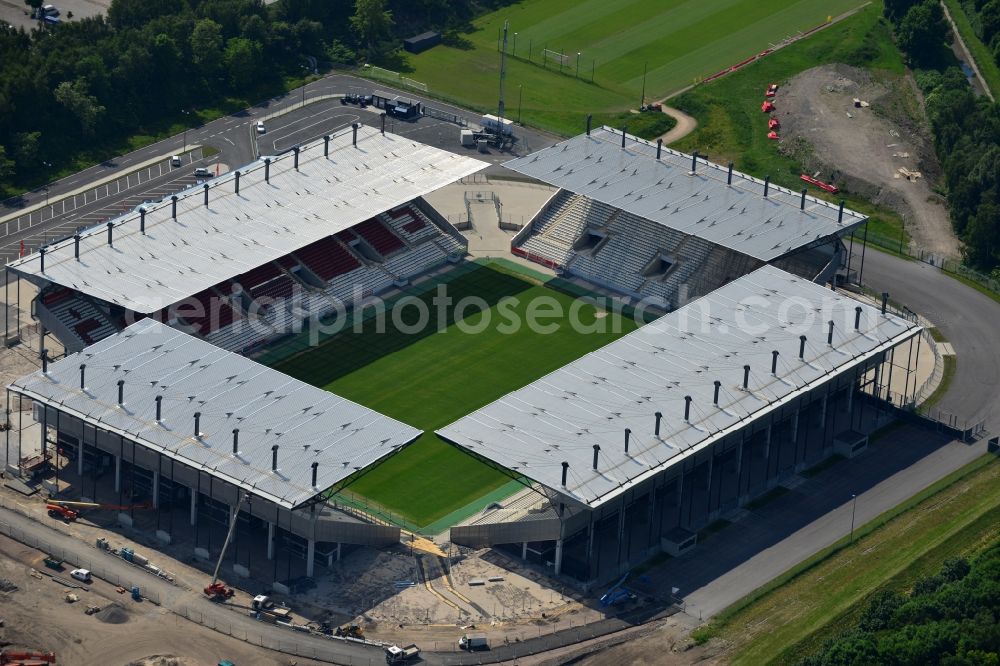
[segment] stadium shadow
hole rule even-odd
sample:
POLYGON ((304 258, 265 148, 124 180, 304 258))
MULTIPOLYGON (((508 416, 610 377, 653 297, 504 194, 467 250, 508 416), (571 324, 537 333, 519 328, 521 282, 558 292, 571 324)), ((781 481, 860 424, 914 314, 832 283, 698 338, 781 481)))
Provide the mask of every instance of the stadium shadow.
POLYGON ((360 328, 352 327, 325 340, 320 345, 273 365, 277 369, 315 386, 324 386, 387 355, 405 348, 456 323, 456 305, 464 299, 474 299, 486 308, 472 306, 463 308, 463 319, 467 319, 497 305, 501 299, 515 296, 533 287, 531 283, 512 275, 483 266, 475 266, 456 279, 446 282, 448 303, 440 308, 435 300, 437 293, 436 282, 426 289, 409 291, 400 298, 415 298, 423 303, 425 310, 412 305, 401 306, 391 315, 392 305, 400 303, 400 299, 387 302, 385 317, 369 316, 360 328), (425 325, 417 330, 411 330, 418 324, 424 310, 431 314, 425 325))
MULTIPOLYGON (((897 422, 886 429, 872 441, 867 451, 852 459, 842 459, 831 464, 822 463, 811 472, 807 470, 796 478, 800 482, 786 485, 788 492, 772 494, 773 498, 751 509, 747 507, 721 529, 708 528, 700 533, 698 546, 692 552, 654 567, 629 585, 641 592, 666 599, 672 587, 678 587, 682 597, 709 584, 850 500, 852 495, 860 495, 937 450, 954 441, 951 436, 911 424, 897 422)), ((737 601, 740 594, 731 599, 719 599, 713 607, 721 609, 737 601)), ((823 545, 824 534, 816 534, 817 552, 823 545)), ((754 589, 769 581, 755 581, 754 589)))

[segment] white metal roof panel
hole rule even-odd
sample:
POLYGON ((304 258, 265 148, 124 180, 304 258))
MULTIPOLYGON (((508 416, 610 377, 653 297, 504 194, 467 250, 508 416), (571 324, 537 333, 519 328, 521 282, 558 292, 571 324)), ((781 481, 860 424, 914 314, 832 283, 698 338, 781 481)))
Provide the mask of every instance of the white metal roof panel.
POLYGON ((140 232, 140 214, 137 209, 114 220, 112 245, 108 245, 105 225, 83 232, 77 261, 72 237, 47 247, 42 272, 42 258, 38 252, 12 262, 9 268, 23 275, 60 284, 140 313, 149 314, 356 224, 484 168, 485 163, 361 125, 355 147, 350 128, 331 136, 328 159, 323 156, 323 140, 301 146, 297 172, 292 151, 271 159, 269 179, 266 183, 264 158, 237 170, 241 174, 239 195, 235 194, 235 171, 209 181, 209 204, 205 207, 203 184, 179 194, 177 219, 172 219, 171 199, 146 206, 146 233, 140 232))
POLYGON ((623 148, 621 132, 605 127, 505 163, 505 167, 544 182, 593 199, 682 232, 766 261, 770 261, 831 235, 846 233, 866 220, 864 215, 845 209, 841 215, 839 207, 808 195, 803 209, 801 194, 773 185, 768 186, 768 196, 764 197, 765 182, 734 170, 730 186, 728 169, 698 157, 696 171, 692 173, 692 156, 663 147, 660 159, 656 159, 657 145, 627 134, 623 148))
POLYGON ((200 469, 291 509, 401 448, 420 435, 421 431, 332 393, 307 384, 148 318, 75 354, 48 365, 47 376, 40 371, 14 381, 10 388, 106 429, 124 434, 142 445, 200 469), (278 445, 278 472, 271 471, 273 445, 278 445), (162 396, 162 421, 156 422, 156 396, 162 396), (312 462, 319 462, 316 488, 311 485, 312 462), (118 406, 118 380, 124 380, 124 403, 118 406), (234 427, 239 429, 238 455, 232 453, 234 427), (80 389, 80 364, 85 364, 85 390, 80 389), (194 412, 200 412, 199 437, 194 432, 194 412))
POLYGON ((742 427, 772 409, 918 333, 920 326, 766 265, 437 431, 442 437, 590 507, 597 506, 729 432, 742 427), (568 485, 561 486, 562 462, 569 462, 568 485), (684 422, 685 396, 692 397, 690 421, 684 422), (654 435, 655 412, 663 413, 659 438, 654 435), (750 365, 749 390, 742 389, 744 366, 750 365), (625 428, 631 429, 629 455, 624 452, 625 428), (716 379, 721 382, 719 405, 713 404, 716 379), (593 469, 594 444, 600 446, 598 470, 593 469), (828 345, 828 321, 834 321, 833 345, 828 345), (804 358, 799 359, 800 335, 806 335, 804 358), (772 354, 779 352, 776 374, 771 374, 772 354), (853 329, 857 307, 862 308, 859 329, 853 329))

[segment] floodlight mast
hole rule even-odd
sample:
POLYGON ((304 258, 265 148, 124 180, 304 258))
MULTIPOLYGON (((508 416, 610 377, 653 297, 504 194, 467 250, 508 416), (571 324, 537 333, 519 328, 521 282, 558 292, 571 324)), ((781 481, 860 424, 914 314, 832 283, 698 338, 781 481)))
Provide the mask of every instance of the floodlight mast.
POLYGON ((500 60, 499 83, 498 121, 498 129, 502 134, 503 122, 505 115, 504 89, 506 74, 506 54, 508 33, 509 21, 505 20, 503 28, 502 45, 500 60))

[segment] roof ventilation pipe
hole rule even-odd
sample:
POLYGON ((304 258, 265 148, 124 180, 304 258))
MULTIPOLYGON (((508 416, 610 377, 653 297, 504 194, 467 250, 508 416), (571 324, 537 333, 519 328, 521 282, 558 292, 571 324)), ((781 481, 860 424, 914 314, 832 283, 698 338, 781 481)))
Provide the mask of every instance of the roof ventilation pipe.
POLYGON ((662 138, 658 138, 657 141, 657 148, 656 159, 659 160, 661 159, 662 146, 663 142, 662 138))
POLYGON ((838 219, 838 224, 842 223, 844 212, 845 203, 842 199, 839 204, 838 219))
POLYGON ((172 205, 172 218, 175 219, 177 218, 177 204, 178 198, 175 194, 171 197, 172 205))
POLYGON ((79 262, 80 252, 80 241, 81 237, 79 233, 75 233, 74 236, 74 251, 75 259, 79 262))
POLYGON ((660 433, 660 428, 662 417, 662 413, 658 411, 654 413, 655 419, 655 423, 654 432, 655 436, 659 437, 660 433))
POLYGON ((200 422, 201 412, 194 412, 194 436, 196 439, 200 438, 201 433, 200 428, 200 422))
POLYGON ((569 470, 569 463, 565 461, 561 463, 562 467, 561 485, 565 488, 567 484, 568 468, 569 470))
POLYGON ((238 453, 239 448, 239 428, 234 428, 232 432, 233 436, 232 447, 232 453, 235 457, 238 453))
POLYGON ((119 379, 117 382, 118 394, 118 405, 123 407, 124 397, 124 385, 125 383, 123 379, 119 379))
POLYGON ((799 351, 799 359, 804 361, 804 355, 807 338, 805 335, 800 335, 799 338, 800 342, 799 351))
POLYGON ((352 123, 352 145, 357 146, 357 136, 359 125, 358 123, 352 123))
POLYGON ((40 356, 42 364, 42 370, 43 374, 48 374, 48 350, 44 348, 41 351, 40 356))
POLYGON ((381 126, 381 134, 385 135, 385 131, 386 113, 384 112, 380 114, 381 126))
POLYGON ((830 320, 828 323, 828 330, 827 343, 829 346, 833 346, 834 325, 834 321, 830 320))
POLYGON ((592 115, 588 113, 586 120, 586 132, 587 136, 591 136, 592 120, 592 115))
POLYGON ((763 197, 767 198, 769 193, 770 175, 765 176, 764 186, 764 190, 763 197))
POLYGON ((625 147, 626 141, 627 126, 623 126, 621 132, 621 146, 624 150, 625 147))
POLYGON ((779 356, 779 351, 773 349, 772 353, 771 374, 776 376, 778 358, 779 356))
POLYGON ((329 154, 330 135, 326 135, 323 137, 324 143, 324 158, 327 158, 329 154))
POLYGON ((699 154, 697 150, 695 150, 692 155, 691 170, 690 172, 692 176, 696 173, 697 161, 699 154))
POLYGON ((860 323, 862 312, 862 306, 855 306, 855 312, 854 329, 857 331, 860 327, 860 323))
POLYGON ((727 185, 732 185, 733 174, 734 168, 734 163, 729 161, 728 170, 727 181, 727 185))
POLYGON ((205 183, 203 186, 204 196, 204 206, 208 208, 209 202, 209 184, 205 183))
POLYGON ((140 229, 141 233, 145 234, 145 226, 146 208, 140 208, 140 229))
POLYGON ((311 484, 314 489, 317 488, 318 478, 318 468, 319 464, 316 460, 311 465, 312 475, 311 484))
MULTIPOLYGON (((40 272, 43 273, 45 272, 45 257, 46 249, 44 246, 39 248, 40 258, 40 272)), ((109 234, 110 232, 110 226, 109 228, 109 234)))
POLYGON ((270 158, 265 158, 264 162, 265 166, 265 182, 269 182, 269 174, 271 161, 270 158))
POLYGON ((750 373, 750 365, 744 365, 743 389, 748 390, 749 377, 750 373))
POLYGON ((107 243, 109 246, 113 246, 113 230, 114 226, 113 222, 109 221, 106 226, 107 226, 107 243))
POLYGON ((162 395, 157 395, 155 398, 156 409, 155 420, 160 423, 162 419, 162 395))
POLYGON ((685 401, 684 418, 685 422, 689 422, 690 416, 690 409, 692 401, 692 396, 688 395, 684 397, 685 401))
POLYGON ((85 390, 85 376, 86 364, 80 364, 79 368, 80 374, 80 389, 81 391, 85 390))
POLYGON ((235 194, 239 195, 240 183, 240 179, 241 175, 239 171, 235 171, 234 177, 235 181, 235 194))
POLYGON ((800 206, 800 210, 804 211, 805 207, 807 190, 802 188, 801 193, 800 206))
POLYGON ((276 445, 272 445, 272 471, 276 472, 278 468, 278 453, 279 445, 275 444, 276 445))
POLYGON ((625 434, 625 438, 624 451, 627 456, 629 452, 629 447, 631 430, 629 428, 625 428, 624 432, 625 434))
POLYGON ((600 444, 593 444, 593 470, 598 470, 598 465, 600 448, 600 444))
POLYGON ((886 315, 887 311, 887 305, 889 297, 889 292, 882 292, 881 310, 881 314, 886 315))
POLYGON ((718 407, 719 401, 720 391, 721 385, 721 381, 715 379, 714 384, 714 389, 713 404, 718 407))
POLYGON ((294 159, 294 168, 297 172, 299 169, 299 161, 300 147, 297 145, 293 147, 294 159))

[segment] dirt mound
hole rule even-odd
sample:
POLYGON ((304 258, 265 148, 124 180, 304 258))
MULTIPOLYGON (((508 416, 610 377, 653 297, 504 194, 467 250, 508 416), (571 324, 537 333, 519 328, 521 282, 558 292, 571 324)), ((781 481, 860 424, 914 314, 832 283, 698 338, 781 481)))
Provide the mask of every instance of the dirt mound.
POLYGON ((195 662, 187 659, 178 657, 171 655, 154 655, 130 662, 125 666, 195 666, 195 662))
POLYGON ((95 614, 93 616, 102 622, 110 624, 121 624, 126 623, 129 619, 129 613, 124 607, 116 603, 112 603, 95 614))
POLYGON ((926 126, 917 89, 908 78, 881 78, 866 70, 837 64, 812 68, 794 77, 778 90, 775 115, 781 124, 779 149, 799 161, 810 175, 836 183, 841 188, 888 207, 903 215, 914 245, 920 249, 953 257, 959 254, 959 244, 954 235, 945 205, 932 188, 941 173, 926 126), (868 104, 856 107, 855 98, 868 104))

